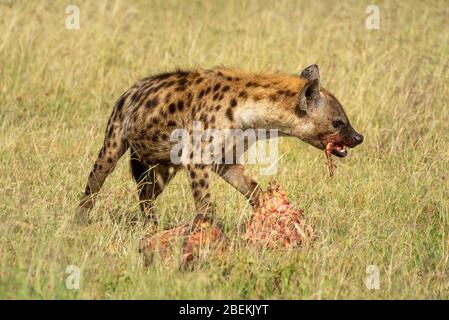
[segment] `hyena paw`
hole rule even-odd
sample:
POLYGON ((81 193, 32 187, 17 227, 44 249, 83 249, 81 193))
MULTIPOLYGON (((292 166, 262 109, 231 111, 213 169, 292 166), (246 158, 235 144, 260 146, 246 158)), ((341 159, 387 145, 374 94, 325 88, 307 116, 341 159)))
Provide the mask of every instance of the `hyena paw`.
POLYGON ((153 211, 151 215, 144 215, 143 220, 144 226, 147 227, 157 227, 158 225, 158 221, 157 216, 153 211))
POLYGON ((94 206, 93 200, 88 198, 89 199, 84 199, 80 202, 75 215, 74 219, 75 223, 79 224, 80 225, 85 225, 90 224, 89 212, 93 208, 93 204, 94 206))

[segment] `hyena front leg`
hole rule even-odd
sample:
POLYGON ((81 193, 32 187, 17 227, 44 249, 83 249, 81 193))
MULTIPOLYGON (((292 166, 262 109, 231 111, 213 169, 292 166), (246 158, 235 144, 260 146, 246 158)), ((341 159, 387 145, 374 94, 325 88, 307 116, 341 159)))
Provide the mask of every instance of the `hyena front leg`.
POLYGON ((247 198, 253 207, 257 204, 257 200, 260 193, 260 188, 257 182, 250 177, 245 174, 243 165, 238 164, 224 164, 215 166, 215 172, 223 178, 227 182, 235 188, 247 198))
POLYGON ((210 174, 212 170, 210 166, 202 165, 192 165, 188 164, 186 168, 187 170, 195 204, 196 211, 197 215, 205 215, 213 213, 213 209, 211 204, 210 185, 210 174))
POLYGON ((159 164, 153 165, 149 165, 137 158, 132 151, 130 163, 133 175, 136 182, 139 196, 140 205, 145 224, 151 222, 157 226, 157 216, 154 209, 154 202, 174 176, 176 173, 176 168, 169 166, 159 164))
POLYGON ((94 205, 96 197, 108 175, 113 171, 119 159, 126 151, 128 147, 126 142, 120 137, 118 133, 114 132, 114 126, 113 129, 108 131, 102 147, 91 171, 89 175, 84 195, 79 203, 75 219, 76 222, 83 224, 88 222, 88 212, 94 205))

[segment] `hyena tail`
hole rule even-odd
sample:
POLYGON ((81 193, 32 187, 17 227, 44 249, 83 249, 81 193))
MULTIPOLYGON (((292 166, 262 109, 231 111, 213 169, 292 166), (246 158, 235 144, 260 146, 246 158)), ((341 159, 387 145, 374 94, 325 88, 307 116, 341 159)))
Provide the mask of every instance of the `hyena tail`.
POLYGON ((120 103, 119 101, 109 121, 108 124, 103 145, 89 175, 84 194, 79 204, 76 217, 77 222, 82 223, 86 223, 88 220, 88 212, 94 205, 96 197, 108 175, 112 172, 121 156, 126 152, 129 147, 128 143, 124 137, 122 122, 118 113, 120 111, 117 107, 120 103))

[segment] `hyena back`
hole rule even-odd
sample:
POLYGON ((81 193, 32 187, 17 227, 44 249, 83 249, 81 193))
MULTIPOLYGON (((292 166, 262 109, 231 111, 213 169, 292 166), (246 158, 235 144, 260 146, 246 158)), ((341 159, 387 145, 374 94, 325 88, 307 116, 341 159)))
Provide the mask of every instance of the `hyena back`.
MULTIPOLYGON (((112 172, 121 156, 130 148, 131 154, 131 169, 137 184, 141 208, 146 221, 156 221, 152 204, 180 168, 187 169, 197 213, 203 215, 211 211, 210 178, 213 171, 243 194, 254 206, 260 189, 257 183, 245 173, 242 164, 222 161, 214 163, 174 163, 170 157, 174 142, 169 139, 174 129, 186 129, 192 135, 194 121, 199 121, 203 129, 277 129, 281 135, 294 136, 322 150, 330 138, 339 141, 334 147, 333 154, 342 157, 346 155, 346 147, 353 147, 363 142, 363 137, 353 129, 341 105, 333 95, 321 86, 318 66, 312 64, 299 75, 271 74, 253 74, 222 68, 207 70, 179 71, 152 76, 138 82, 124 93, 117 102, 108 123, 104 142, 88 179, 84 195, 79 205, 77 217, 84 220, 88 210, 93 207, 95 198, 108 175, 112 172)), ((235 145, 227 146, 234 153, 235 145)), ((224 150, 223 155, 230 151, 224 150)))

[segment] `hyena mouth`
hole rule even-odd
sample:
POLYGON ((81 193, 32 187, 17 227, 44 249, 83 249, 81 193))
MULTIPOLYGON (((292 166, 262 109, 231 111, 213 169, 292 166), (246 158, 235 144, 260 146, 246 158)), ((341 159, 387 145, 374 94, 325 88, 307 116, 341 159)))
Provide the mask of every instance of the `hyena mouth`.
POLYGON ((327 155, 331 155, 331 154, 341 158, 346 157, 348 153, 347 149, 352 148, 356 146, 350 139, 342 135, 338 134, 329 134, 331 135, 326 135, 321 138, 322 145, 324 145, 324 149, 327 155))
POLYGON ((341 158, 347 156, 348 151, 347 153, 346 145, 345 145, 342 143, 338 143, 329 142, 326 146, 326 153, 331 153, 336 156, 341 158))

